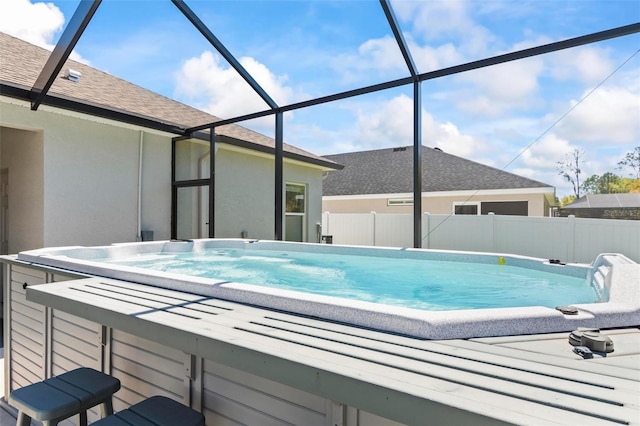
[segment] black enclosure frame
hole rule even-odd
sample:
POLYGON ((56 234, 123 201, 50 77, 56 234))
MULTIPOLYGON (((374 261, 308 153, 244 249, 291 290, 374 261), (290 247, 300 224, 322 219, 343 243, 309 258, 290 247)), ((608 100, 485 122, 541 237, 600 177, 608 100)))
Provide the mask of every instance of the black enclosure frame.
POLYGON ((40 104, 45 104, 78 111, 163 130, 179 135, 172 141, 172 201, 171 236, 175 239, 177 231, 177 196, 178 188, 209 185, 209 236, 214 238, 215 202, 215 157, 216 127, 271 115, 275 118, 275 192, 274 196, 275 210, 274 239, 282 241, 284 216, 283 207, 283 160, 284 156, 283 141, 283 114, 286 112, 406 85, 413 85, 414 108, 413 115, 413 184, 414 210, 413 233, 414 247, 419 248, 422 244, 422 224, 421 203, 422 199, 421 82, 517 60, 624 36, 640 32, 640 22, 603 31, 466 63, 429 72, 419 74, 398 24, 389 0, 379 0, 381 6, 403 56, 410 76, 403 78, 284 106, 279 106, 215 36, 212 32, 187 5, 183 0, 171 0, 177 8, 228 62, 266 103, 269 109, 189 128, 181 128, 149 119, 79 102, 59 96, 47 95, 50 87, 103 0, 81 0, 79 5, 32 88, 28 90, 22 87, 6 84, 0 84, 2 94, 31 101, 31 109, 36 111, 40 104), (211 147, 211 172, 208 179, 175 181, 175 141, 189 138, 209 139, 211 147), (200 132, 209 129, 209 135, 200 132))

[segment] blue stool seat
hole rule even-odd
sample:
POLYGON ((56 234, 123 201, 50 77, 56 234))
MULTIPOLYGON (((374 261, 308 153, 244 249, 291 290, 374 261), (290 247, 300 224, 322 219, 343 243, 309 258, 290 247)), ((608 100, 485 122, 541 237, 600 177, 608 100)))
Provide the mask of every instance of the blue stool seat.
POLYGON ((79 425, 87 426, 87 410, 102 403, 102 415, 107 416, 113 413, 112 402, 112 395, 120 389, 120 381, 108 375, 89 368, 79 368, 49 379, 29 385, 11 392, 8 402, 19 410, 17 426, 29 426, 32 419, 41 421, 44 426, 52 426, 69 417, 79 414, 79 425))
POLYGON ((92 424, 92 426, 205 426, 205 419, 202 414, 186 406, 166 397, 160 396, 153 396, 137 404, 133 405, 128 409, 119 412, 92 424))

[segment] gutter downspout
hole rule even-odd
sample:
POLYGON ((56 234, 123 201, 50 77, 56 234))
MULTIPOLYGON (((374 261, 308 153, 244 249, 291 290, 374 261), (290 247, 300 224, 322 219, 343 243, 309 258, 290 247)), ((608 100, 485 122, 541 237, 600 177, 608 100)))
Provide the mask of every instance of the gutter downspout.
POLYGON ((141 225, 142 213, 141 209, 142 205, 142 178, 143 156, 144 135, 144 131, 140 129, 139 142, 139 155, 138 174, 137 211, 136 241, 142 241, 141 230, 141 225))
MULTIPOLYGON (((198 217, 198 224, 197 228, 198 236, 197 238, 202 238, 203 228, 202 224, 203 220, 202 214, 203 210, 203 199, 202 185, 198 187, 198 197, 197 201, 198 217)), ((210 149, 198 158, 198 178, 201 179, 203 178, 204 164, 205 161, 210 158, 210 149)), ((205 223, 208 225, 208 222, 205 223)))

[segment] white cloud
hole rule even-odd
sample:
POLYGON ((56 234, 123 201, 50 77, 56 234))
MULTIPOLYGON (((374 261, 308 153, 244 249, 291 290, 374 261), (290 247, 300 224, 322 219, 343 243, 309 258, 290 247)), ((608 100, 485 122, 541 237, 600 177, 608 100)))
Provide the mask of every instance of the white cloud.
POLYGON ((410 52, 420 73, 423 73, 458 64, 463 62, 463 57, 453 43, 447 43, 436 47, 426 46, 419 46, 412 40, 408 41, 410 52))
MULTIPOLYGON (((601 144, 614 145, 635 144, 640 138, 640 92, 635 92, 626 87, 600 87, 579 105, 557 125, 554 131, 564 138, 580 143, 595 145, 601 144)), ((565 105, 567 110, 579 101, 572 100, 569 105, 565 105)))
POLYGON ((428 41, 447 40, 457 39, 457 48, 467 56, 475 58, 487 53, 487 46, 497 38, 486 28, 478 24, 472 19, 469 8, 470 3, 462 0, 449 0, 447 1, 393 1, 394 10, 400 20, 412 23, 412 32, 416 38, 421 37, 428 41))
MULTIPOLYGON (((357 54, 346 54, 340 55, 333 60, 333 66, 342 76, 343 82, 351 82, 361 80, 363 76, 369 76, 373 71, 385 76, 400 75, 409 76, 409 71, 396 41, 391 35, 380 38, 368 40, 359 46, 357 54)), ((462 62, 462 56, 451 42, 438 46, 419 46, 408 33, 404 35, 416 67, 420 73, 426 72, 457 64, 462 62)))
POLYGON ((553 134, 549 134, 524 151, 520 157, 521 162, 528 168, 540 171, 548 171, 557 169, 557 161, 563 160, 565 156, 574 150, 577 146, 573 145, 567 140, 561 138, 553 134))
POLYGON ((512 113, 514 109, 525 110, 530 109, 538 103, 537 96, 539 89, 538 78, 543 69, 543 63, 541 58, 532 58, 525 60, 515 61, 462 74, 455 80, 472 85, 465 90, 461 90, 457 96, 456 105, 459 110, 468 112, 478 116, 493 117, 498 117, 508 113, 512 113))
MULTIPOLYGON (((64 27, 65 17, 59 8, 52 3, 37 2, 32 4, 30 0, 4 0, 0 2, 0 31, 1 31, 48 50, 52 50, 55 46, 54 42, 54 36, 64 27)), ((70 55, 71 59, 88 64, 91 64, 88 60, 84 58, 77 52, 74 49, 70 55)))
POLYGON ((375 106, 370 104, 361 104, 361 107, 356 111, 357 119, 357 136, 358 144, 364 149, 368 149, 377 148, 385 146, 398 146, 411 144, 413 139, 413 101, 405 95, 401 95, 383 103, 377 102, 375 106))
MULTIPOLYGON (((176 85, 175 94, 177 98, 182 99, 220 117, 232 117, 268 109, 268 105, 263 100, 237 72, 231 67, 222 62, 220 56, 209 51, 205 51, 200 56, 189 59, 183 63, 176 76, 176 85)), ((285 84, 287 80, 286 76, 276 76, 263 64, 250 57, 243 57, 238 60, 274 101, 280 105, 290 104, 294 96, 293 89, 285 84)), ((269 126, 273 124, 273 119, 268 117, 269 126)))
POLYGON ((577 79, 586 84, 592 84, 599 83, 613 71, 613 65, 610 56, 611 52, 610 49, 593 46, 585 46, 578 48, 564 50, 548 56, 548 62, 551 74, 556 79, 562 81, 573 80, 577 79))
POLYGON ((340 54, 331 59, 331 66, 340 76, 341 84, 352 84, 368 78, 373 74, 382 75, 386 77, 393 75, 409 75, 403 58, 396 41, 393 37, 387 36, 380 38, 368 40, 360 45, 357 52, 340 54))
POLYGON ((395 38, 388 36, 382 38, 369 40, 359 46, 358 52, 360 56, 366 59, 359 62, 359 68, 366 69, 393 69, 405 67, 404 61, 395 38))
MULTIPOLYGON (((413 144, 413 100, 404 94, 383 103, 377 101, 375 105, 362 106, 356 111, 357 119, 356 143, 350 145, 362 150, 384 147, 408 145, 413 144)), ((423 145, 437 147, 448 153, 468 158, 478 155, 486 147, 484 143, 476 138, 461 132, 456 125, 450 122, 438 123, 429 112, 422 110, 422 129, 423 145)))
POLYGON ((4 32, 44 48, 52 50, 54 46, 53 42, 53 38, 56 33, 62 29, 65 19, 60 9, 52 3, 32 3, 28 0, 4 0, 0 2, 0 31, 4 32))

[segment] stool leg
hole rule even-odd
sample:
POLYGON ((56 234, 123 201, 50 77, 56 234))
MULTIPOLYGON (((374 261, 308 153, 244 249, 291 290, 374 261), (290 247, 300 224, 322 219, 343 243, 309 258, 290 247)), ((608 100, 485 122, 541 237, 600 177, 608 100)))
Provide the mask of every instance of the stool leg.
POLYGON ((79 426, 86 426, 88 425, 87 416, 87 411, 80 411, 82 412, 78 413, 77 424, 79 426))
POLYGON ((25 414, 21 410, 18 414, 16 426, 30 426, 31 424, 31 417, 25 414))
POLYGON ((113 414, 113 407, 112 398, 110 397, 104 401, 101 405, 101 414, 103 418, 113 414))

